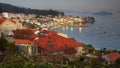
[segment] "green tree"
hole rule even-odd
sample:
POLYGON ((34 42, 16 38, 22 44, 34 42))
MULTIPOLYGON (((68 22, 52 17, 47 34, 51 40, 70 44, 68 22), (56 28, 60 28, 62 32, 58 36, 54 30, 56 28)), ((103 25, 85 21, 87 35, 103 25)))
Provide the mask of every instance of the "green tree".
POLYGON ((3 36, 1 37, 0 38, 0 50, 4 52, 8 43, 8 42, 3 36))
POLYGON ((86 45, 83 47, 88 50, 88 53, 94 54, 93 53, 95 50, 95 48, 90 44, 86 45))
POLYGON ((13 53, 9 54, 11 53, 7 54, 4 58, 3 61, 0 66, 0 68, 35 68, 35 63, 34 63, 30 61, 25 57, 21 54, 15 53, 13 53))
POLYGON ((120 58, 118 58, 117 60, 116 58, 114 65, 116 68, 120 68, 120 58))
POLYGON ((37 65, 36 68, 55 68, 53 65, 41 63, 37 65))

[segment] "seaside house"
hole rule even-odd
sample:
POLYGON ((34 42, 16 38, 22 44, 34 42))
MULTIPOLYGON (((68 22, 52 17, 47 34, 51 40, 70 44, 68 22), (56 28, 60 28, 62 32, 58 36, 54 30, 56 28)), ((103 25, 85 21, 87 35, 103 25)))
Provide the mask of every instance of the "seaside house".
POLYGON ((77 54, 81 53, 82 50, 82 46, 85 44, 81 43, 80 43, 76 41, 72 38, 66 38, 59 35, 56 34, 58 33, 52 32, 48 32, 48 34, 43 37, 36 40, 35 41, 36 44, 38 45, 39 51, 41 54, 49 54, 50 53, 55 55, 58 54, 73 54, 77 55, 77 54))
POLYGON ((13 19, 1 18, 0 19, 0 31, 4 33, 5 34, 7 34, 13 30, 20 29, 22 29, 22 23, 20 23, 20 22, 13 19))
POLYGON ((120 58, 120 54, 117 52, 108 54, 102 56, 103 60, 104 58, 105 60, 108 64, 113 63, 114 63, 116 59, 120 58))
POLYGON ((38 53, 37 49, 38 50, 37 46, 33 41, 20 39, 15 39, 15 44, 18 49, 18 51, 26 56, 34 56, 38 54, 38 53))
POLYGON ((15 30, 17 28, 16 23, 16 22, 11 19, 1 18, 0 19, 0 31, 6 34, 12 30, 15 30))

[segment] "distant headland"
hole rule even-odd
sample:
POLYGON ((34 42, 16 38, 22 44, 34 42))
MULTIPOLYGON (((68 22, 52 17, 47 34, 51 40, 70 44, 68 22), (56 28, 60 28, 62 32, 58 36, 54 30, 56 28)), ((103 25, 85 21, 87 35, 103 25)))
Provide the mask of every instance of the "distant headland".
POLYGON ((92 14, 94 15, 98 15, 103 16, 110 15, 114 15, 112 14, 114 13, 105 11, 102 11, 98 12, 92 14))

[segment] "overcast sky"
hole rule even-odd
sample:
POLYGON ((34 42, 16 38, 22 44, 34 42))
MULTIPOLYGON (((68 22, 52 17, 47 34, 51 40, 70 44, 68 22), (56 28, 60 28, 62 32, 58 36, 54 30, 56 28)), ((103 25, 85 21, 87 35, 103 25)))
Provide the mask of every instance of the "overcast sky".
POLYGON ((41 9, 53 9, 58 10, 56 9, 68 10, 83 11, 87 11, 91 10, 89 11, 93 10, 92 11, 96 10, 94 11, 99 10, 111 10, 120 9, 120 0, 0 0, 1 3, 5 3, 14 5, 19 6, 30 8, 41 9))

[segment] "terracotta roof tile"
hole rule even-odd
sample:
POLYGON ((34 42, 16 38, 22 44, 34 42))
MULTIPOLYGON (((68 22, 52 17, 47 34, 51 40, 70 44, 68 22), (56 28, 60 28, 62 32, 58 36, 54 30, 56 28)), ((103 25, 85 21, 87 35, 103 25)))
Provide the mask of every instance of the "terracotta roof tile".
POLYGON ((57 34, 55 35, 49 34, 51 35, 47 35, 42 38, 39 39, 35 41, 36 45, 37 43, 39 47, 52 52, 61 51, 67 49, 75 48, 76 47, 82 46, 85 44, 81 43, 80 43, 72 39, 68 39, 58 35, 57 34), (50 44, 50 46, 48 46, 48 45, 48 40, 50 44))
POLYGON ((109 58, 111 62, 113 62, 117 59, 120 58, 120 54, 116 52, 116 53, 107 54, 107 55, 109 58))
POLYGON ((0 24, 1 24, 7 19, 4 18, 0 18, 0 24))
POLYGON ((5 20, 9 20, 15 24, 17 23, 13 20, 12 19, 0 18, 0 24, 2 24, 5 20))
POLYGON ((34 42, 29 40, 17 39, 15 39, 15 43, 20 44, 34 44, 34 42))

